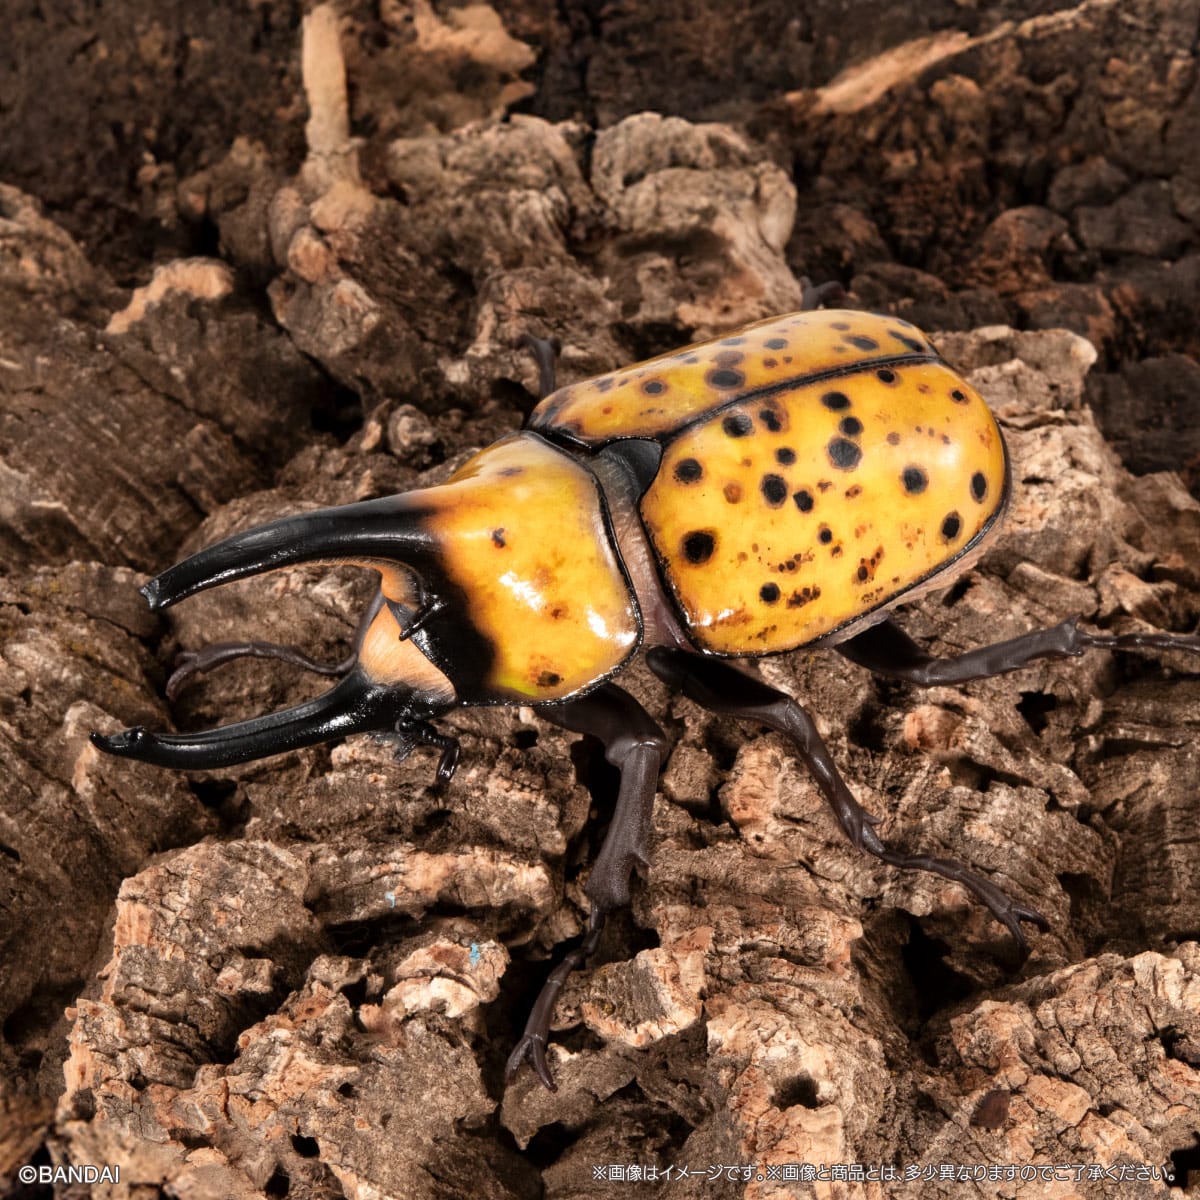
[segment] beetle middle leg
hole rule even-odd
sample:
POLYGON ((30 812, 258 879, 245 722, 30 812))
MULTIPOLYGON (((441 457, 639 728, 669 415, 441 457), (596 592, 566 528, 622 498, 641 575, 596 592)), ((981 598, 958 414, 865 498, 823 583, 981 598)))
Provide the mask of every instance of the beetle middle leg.
POLYGON ((705 708, 760 723, 791 737, 851 844, 895 867, 927 871, 963 884, 1007 927, 1022 950, 1028 948, 1020 921, 1027 921, 1044 929, 1050 927, 1044 915, 1010 899, 999 887, 955 861, 918 854, 906 854, 885 844, 873 828, 880 820, 864 809, 852 795, 810 717, 795 699, 721 661, 659 646, 647 651, 647 664, 662 680, 705 708))
POLYGON ((1077 657, 1089 649, 1158 650, 1183 650, 1200 654, 1200 635, 1153 633, 1135 633, 1120 635, 1094 634, 1078 628, 1076 616, 1050 628, 1031 631, 1015 638, 948 657, 932 656, 889 619, 869 628, 835 647, 843 656, 877 674, 923 686, 959 683, 1015 671, 1038 659, 1077 657))
POLYGON ((542 717, 568 730, 594 735, 603 743, 606 759, 620 770, 620 786, 614 814, 584 889, 591 903, 587 931, 581 943, 552 970, 536 1000, 523 1033, 506 1064, 506 1080, 511 1080, 523 1062, 528 1059, 543 1084, 552 1091, 557 1088, 544 1055, 551 1016, 558 993, 570 972, 582 966, 599 944, 608 912, 629 905, 632 872, 637 865, 649 866, 653 802, 667 742, 661 729, 632 696, 616 685, 607 684, 579 700, 536 709, 542 717))
POLYGON ((561 350, 561 342, 557 337, 541 338, 527 333, 521 335, 518 341, 518 346, 531 352, 538 368, 539 376, 539 399, 544 399, 557 389, 556 376, 556 359, 561 350))

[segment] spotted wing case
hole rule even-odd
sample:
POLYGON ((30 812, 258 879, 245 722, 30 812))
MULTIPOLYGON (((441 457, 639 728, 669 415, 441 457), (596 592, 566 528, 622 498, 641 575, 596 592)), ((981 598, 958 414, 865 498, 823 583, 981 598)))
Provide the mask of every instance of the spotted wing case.
POLYGON ((888 606, 978 548, 996 527, 1007 498, 1007 458, 1000 431, 981 397, 944 364, 922 332, 902 320, 855 312, 819 311, 785 316, 567 388, 547 397, 532 415, 530 427, 590 449, 627 437, 655 438, 665 447, 659 473, 640 501, 641 515, 658 559, 662 578, 693 643, 709 653, 748 656, 785 651, 833 634, 888 606))

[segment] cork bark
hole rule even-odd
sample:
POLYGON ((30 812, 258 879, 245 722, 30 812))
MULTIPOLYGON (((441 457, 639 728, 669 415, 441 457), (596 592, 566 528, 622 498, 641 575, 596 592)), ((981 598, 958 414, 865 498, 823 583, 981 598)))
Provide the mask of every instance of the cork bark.
POLYGON ((801 305, 802 277, 842 282, 850 305, 899 313, 923 327, 998 413, 1013 459, 1013 501, 1004 534, 977 567, 898 616, 919 642, 947 655, 1079 615, 1091 629, 1194 631, 1200 618, 1199 373, 1200 109, 1197 0, 904 6, 548 3, 202 6, 124 2, 13 17, 0 69, 0 932, 0 1193, 24 1197, 334 1198, 700 1196, 1166 1196, 1200 1189, 1200 659, 1181 652, 1088 655, 950 689, 884 683, 826 650, 763 660, 756 670, 810 711, 854 792, 899 846, 965 861, 1050 919, 1022 960, 1002 928, 959 887, 929 874, 897 873, 850 848, 787 740, 674 697, 639 663, 621 676, 672 742, 654 808, 655 858, 589 969, 571 976, 555 1010, 552 1094, 524 1070, 506 1091, 503 1064, 550 964, 586 925, 584 885, 617 791, 600 747, 515 708, 458 711, 443 722, 464 750, 451 788, 433 788, 436 754, 363 738, 186 776, 103 756, 90 730, 205 728, 299 702, 328 684, 280 663, 249 659, 202 678, 168 704, 162 686, 178 651, 232 638, 283 641, 332 662, 345 654, 372 582, 359 572, 298 569, 215 590, 156 618, 136 591, 149 575, 224 534, 279 515, 437 483, 478 448, 519 427, 538 386, 522 334, 559 338, 564 383, 801 305), (19 1184, 26 1164, 119 1164, 119 1185, 19 1184), (794 1164, 843 1164, 840 1180, 772 1179, 794 1164), (1067 1165, 1085 1173, 1029 1182, 1004 1171, 1067 1165))

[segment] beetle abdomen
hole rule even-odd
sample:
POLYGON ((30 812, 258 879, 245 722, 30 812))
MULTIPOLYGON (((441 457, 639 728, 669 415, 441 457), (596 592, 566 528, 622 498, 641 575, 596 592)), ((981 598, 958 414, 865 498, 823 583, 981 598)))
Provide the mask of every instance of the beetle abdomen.
POLYGON ((887 604, 956 560, 994 526, 1006 499, 1006 456, 1000 432, 982 399, 941 362, 917 360, 880 367, 873 364, 734 403, 682 432, 668 444, 658 476, 641 501, 641 515, 692 643, 714 654, 751 655, 784 651, 820 638, 887 604))

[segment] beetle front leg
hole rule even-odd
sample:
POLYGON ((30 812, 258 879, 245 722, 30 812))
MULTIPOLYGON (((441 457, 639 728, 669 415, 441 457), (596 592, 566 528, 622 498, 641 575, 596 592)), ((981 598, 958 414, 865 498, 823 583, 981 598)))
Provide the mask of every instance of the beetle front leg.
POLYGON ((924 870, 963 884, 1006 926, 1023 951, 1028 947, 1020 921, 1027 921, 1045 930, 1050 925, 1040 912, 1010 900, 999 887, 953 860, 904 853, 884 844, 873 828, 880 820, 865 810, 852 795, 810 717, 796 700, 721 661, 657 646, 646 653, 648 665, 662 680, 705 708, 760 723, 791 737, 849 840, 858 848, 899 869, 924 870))
POLYGON ((212 643, 196 651, 184 651, 177 656, 174 668, 165 686, 165 696, 174 701, 190 680, 195 676, 242 657, 275 658, 325 676, 338 676, 347 674, 357 661, 355 653, 335 664, 323 663, 292 647, 260 641, 212 643))
POLYGON ((393 758, 402 763, 417 746, 427 746, 442 750, 436 772, 434 787, 439 790, 448 785, 457 769, 461 751, 460 741, 456 736, 439 733, 429 721, 402 718, 396 722, 394 733, 379 735, 381 740, 392 743, 395 747, 393 758))
POLYGON ((1076 658, 1089 649, 1178 650, 1200 653, 1200 635, 1137 633, 1118 635, 1093 634, 1079 628, 1076 616, 1050 628, 1032 631, 1015 638, 948 657, 933 657, 889 619, 869 628, 835 647, 842 655, 877 674, 923 686, 954 684, 1011 672, 1040 659, 1076 658))
POLYGON ((598 946, 608 912, 629 905, 632 874, 636 865, 649 866, 653 803, 659 771, 668 745, 660 728, 633 697, 616 685, 607 684, 582 699, 536 709, 544 718, 568 730, 595 735, 604 745, 606 759, 620 770, 620 786, 614 814, 584 890, 591 903, 587 932, 579 946, 569 952, 550 974, 533 1006, 523 1034, 506 1064, 506 1081, 511 1081, 523 1062, 528 1058, 542 1084, 552 1091, 557 1089, 545 1055, 551 1016, 559 992, 570 972, 582 966, 598 946))

